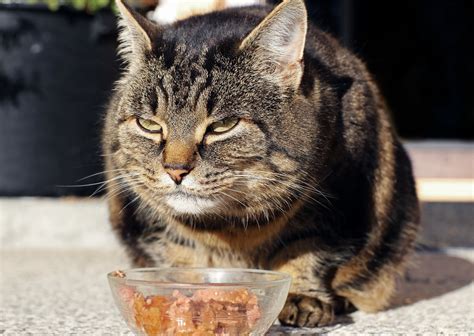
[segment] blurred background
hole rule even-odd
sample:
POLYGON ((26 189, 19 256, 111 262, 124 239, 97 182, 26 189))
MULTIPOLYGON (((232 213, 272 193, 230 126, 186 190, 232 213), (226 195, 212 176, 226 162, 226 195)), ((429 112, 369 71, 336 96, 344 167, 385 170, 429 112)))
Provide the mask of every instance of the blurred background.
MULTIPOLYGON (((56 0, 45 2, 0 0, 0 196, 39 196, 90 195, 95 190, 94 186, 78 188, 61 187, 65 185, 77 184, 77 180, 101 171, 100 144, 100 131, 103 114, 113 83, 118 77, 120 65, 116 55, 116 24, 109 0, 73 0, 67 3, 56 0)), ((474 17, 473 0, 439 1, 424 1, 317 0, 307 2, 311 20, 340 39, 343 44, 365 60, 387 100, 400 135, 406 140, 472 140, 474 135, 474 103, 473 92, 474 61, 472 43, 474 17)), ((152 10, 157 3, 152 0, 133 3, 143 13, 152 10)), ((102 180, 100 174, 87 179, 88 184, 102 180)))

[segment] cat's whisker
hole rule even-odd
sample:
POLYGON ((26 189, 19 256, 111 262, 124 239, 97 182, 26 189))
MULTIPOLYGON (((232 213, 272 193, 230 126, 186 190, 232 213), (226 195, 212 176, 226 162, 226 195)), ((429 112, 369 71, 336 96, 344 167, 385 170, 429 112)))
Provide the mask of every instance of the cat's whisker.
MULTIPOLYGON (((258 228, 260 228, 260 226, 258 222, 258 216, 256 216, 256 214, 252 212, 246 211, 245 214, 246 217, 242 220, 242 224, 244 227, 245 232, 248 228, 249 216, 251 216, 257 223, 258 228)), ((224 192, 222 192, 220 193, 227 197, 230 197, 237 201, 245 207, 248 208, 247 206, 240 201, 232 197, 226 193, 224 192)), ((224 201, 224 204, 223 204, 227 209, 232 208, 228 205, 226 206, 224 201)), ((234 192, 238 190, 230 189, 229 190, 230 192, 234 192)), ((222 198, 220 197, 218 198, 222 200, 222 198)), ((221 218, 225 219, 224 217, 221 218)))
POLYGON ((222 191, 220 191, 220 193, 227 197, 228 197, 234 200, 240 204, 245 208, 247 205, 242 202, 236 198, 222 191))
POLYGON ((109 200, 120 195, 121 195, 126 192, 132 192, 131 187, 138 186, 142 184, 142 182, 137 180, 126 183, 117 185, 117 187, 109 191, 105 199, 108 201, 109 200))
POLYGON ((123 207, 122 208, 119 213, 119 214, 123 214, 121 213, 130 205, 137 201, 140 197, 139 195, 134 198, 123 207))
MULTIPOLYGON (((332 172, 330 172, 325 176, 323 177, 319 183, 312 177, 308 176, 304 176, 305 179, 311 181, 309 182, 301 179, 298 179, 296 183, 303 186, 308 188, 308 189, 313 191, 313 190, 322 196, 326 198, 333 198, 333 196, 327 193, 323 192, 317 188, 330 174, 332 172), (310 182, 311 182, 315 184, 316 185, 311 184, 310 182)), ((293 176, 286 174, 267 171, 252 170, 252 172, 257 173, 259 173, 263 175, 269 175, 279 177, 288 178, 292 178, 293 176)))
POLYGON ((317 192, 314 190, 309 190, 306 188, 280 180, 261 176, 253 175, 245 174, 247 175, 235 175, 233 176, 246 177, 252 178, 253 180, 268 181, 272 182, 271 187, 276 188, 274 187, 278 188, 278 184, 282 185, 288 189, 290 189, 285 191, 289 191, 293 190, 300 193, 305 197, 315 202, 321 206, 329 210, 329 208, 324 204, 313 197, 312 197, 310 193, 313 192, 317 192))
POLYGON ((122 169, 117 169, 105 170, 89 175, 88 175, 77 180, 77 182, 79 182, 90 178, 98 175, 102 175, 106 173, 116 172, 123 171, 127 171, 127 169, 121 168, 122 169))
MULTIPOLYGON (((271 212, 272 210, 273 212, 273 207, 275 207, 282 212, 283 212, 285 208, 287 209, 291 208, 291 205, 289 201, 281 196, 282 195, 275 196, 277 195, 272 195, 268 193, 261 191, 260 194, 261 197, 259 197, 258 201, 261 205, 265 202, 269 206, 261 206, 264 208, 269 208, 271 212)), ((236 185, 247 185, 243 182, 239 183, 236 183, 236 185)))
POLYGON ((251 179, 258 180, 265 180, 276 183, 280 184, 284 184, 285 186, 290 187, 293 189, 297 188, 301 190, 313 192, 318 192, 318 190, 314 187, 309 188, 307 187, 301 186, 296 183, 292 181, 284 181, 280 179, 272 178, 263 176, 251 175, 248 174, 244 175, 236 175, 234 176, 246 177, 250 177, 251 179))
POLYGON ((141 174, 134 173, 132 174, 124 174, 116 176, 103 182, 89 197, 93 197, 103 190, 108 186, 109 186, 111 182, 121 181, 127 178, 133 178, 138 176, 141 174))
MULTIPOLYGON (((315 186, 307 182, 299 179, 294 182, 294 183, 298 185, 311 191, 313 191, 325 196, 327 197, 330 195, 327 195, 321 191, 315 186)), ((274 175, 274 176, 287 178, 291 178, 293 177, 285 174, 274 173, 272 172, 267 172, 261 171, 262 174, 274 175)), ((262 176, 260 177, 267 178, 272 178, 267 176, 262 176)), ((281 181, 281 180, 276 179, 276 180, 281 181)), ((315 184, 317 184, 316 181, 315 184)))
MULTIPOLYGON (((265 199, 269 198, 271 199, 275 198, 275 195, 273 195, 267 194, 262 191, 262 196, 264 196, 260 198, 265 199)), ((273 188, 277 188, 281 191, 284 192, 290 191, 287 189, 285 189, 279 186, 272 185, 271 187, 273 188)), ((235 185, 239 185, 248 186, 246 185, 248 184, 243 181, 235 181, 234 183, 235 185)), ((290 204, 289 202, 285 200, 285 202, 288 208, 290 208, 290 204)), ((268 186, 267 185, 263 183, 262 185, 264 186, 268 186)), ((245 192, 244 194, 246 194, 245 192)))
POLYGON ((71 185, 60 185, 60 187, 79 188, 87 187, 92 186, 98 186, 96 189, 89 197, 92 197, 102 190, 111 182, 115 181, 115 180, 130 176, 134 176, 132 175, 120 175, 113 178, 104 181, 92 183, 85 184, 71 185))
POLYGON ((80 188, 92 186, 101 185, 107 182, 102 181, 101 182, 97 182, 85 184, 66 185, 57 185, 57 187, 72 188, 80 188))

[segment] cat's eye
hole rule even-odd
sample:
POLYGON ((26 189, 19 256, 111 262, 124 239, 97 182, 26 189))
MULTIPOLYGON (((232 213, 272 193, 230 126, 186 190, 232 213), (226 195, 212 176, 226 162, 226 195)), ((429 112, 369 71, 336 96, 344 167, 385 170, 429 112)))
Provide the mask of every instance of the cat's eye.
POLYGON ((238 118, 228 118, 212 123, 208 128, 209 132, 213 133, 217 133, 217 134, 226 132, 232 129, 238 124, 239 120, 238 118))
POLYGON ((136 120, 137 124, 140 128, 146 132, 151 133, 161 133, 162 131, 162 126, 156 122, 152 120, 148 119, 141 118, 137 118, 136 120))

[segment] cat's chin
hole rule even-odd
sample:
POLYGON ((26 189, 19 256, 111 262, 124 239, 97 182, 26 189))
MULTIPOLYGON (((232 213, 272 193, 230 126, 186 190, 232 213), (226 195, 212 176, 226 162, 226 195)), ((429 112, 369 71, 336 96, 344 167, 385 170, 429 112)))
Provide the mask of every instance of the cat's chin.
POLYGON ((209 212, 213 212, 212 210, 216 208, 219 204, 218 200, 214 200, 197 196, 186 195, 180 193, 166 196, 165 201, 167 205, 175 211, 182 214, 201 214, 209 212))

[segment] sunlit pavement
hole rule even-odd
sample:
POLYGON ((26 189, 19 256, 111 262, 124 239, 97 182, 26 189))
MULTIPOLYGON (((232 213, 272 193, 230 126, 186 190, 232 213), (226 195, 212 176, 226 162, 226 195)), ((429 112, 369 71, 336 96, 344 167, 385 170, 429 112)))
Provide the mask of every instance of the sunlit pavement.
MULTIPOLYGON (((72 250, 60 249, 2 249, 1 254, 1 268, 2 272, 0 286, 1 303, 0 312, 0 335, 131 335, 115 307, 104 275, 109 271, 124 267, 125 262, 120 251, 81 249, 72 250)), ((285 329, 275 325, 269 335, 283 335, 287 334, 308 335, 327 332, 331 334, 374 333, 463 333, 474 332, 474 286, 472 282, 474 275, 473 264, 474 258, 473 249, 458 249, 445 253, 423 253, 415 256, 413 265, 407 276, 400 284, 401 289, 391 309, 377 314, 366 314, 357 312, 345 317, 339 317, 334 326, 311 330, 285 329)))

